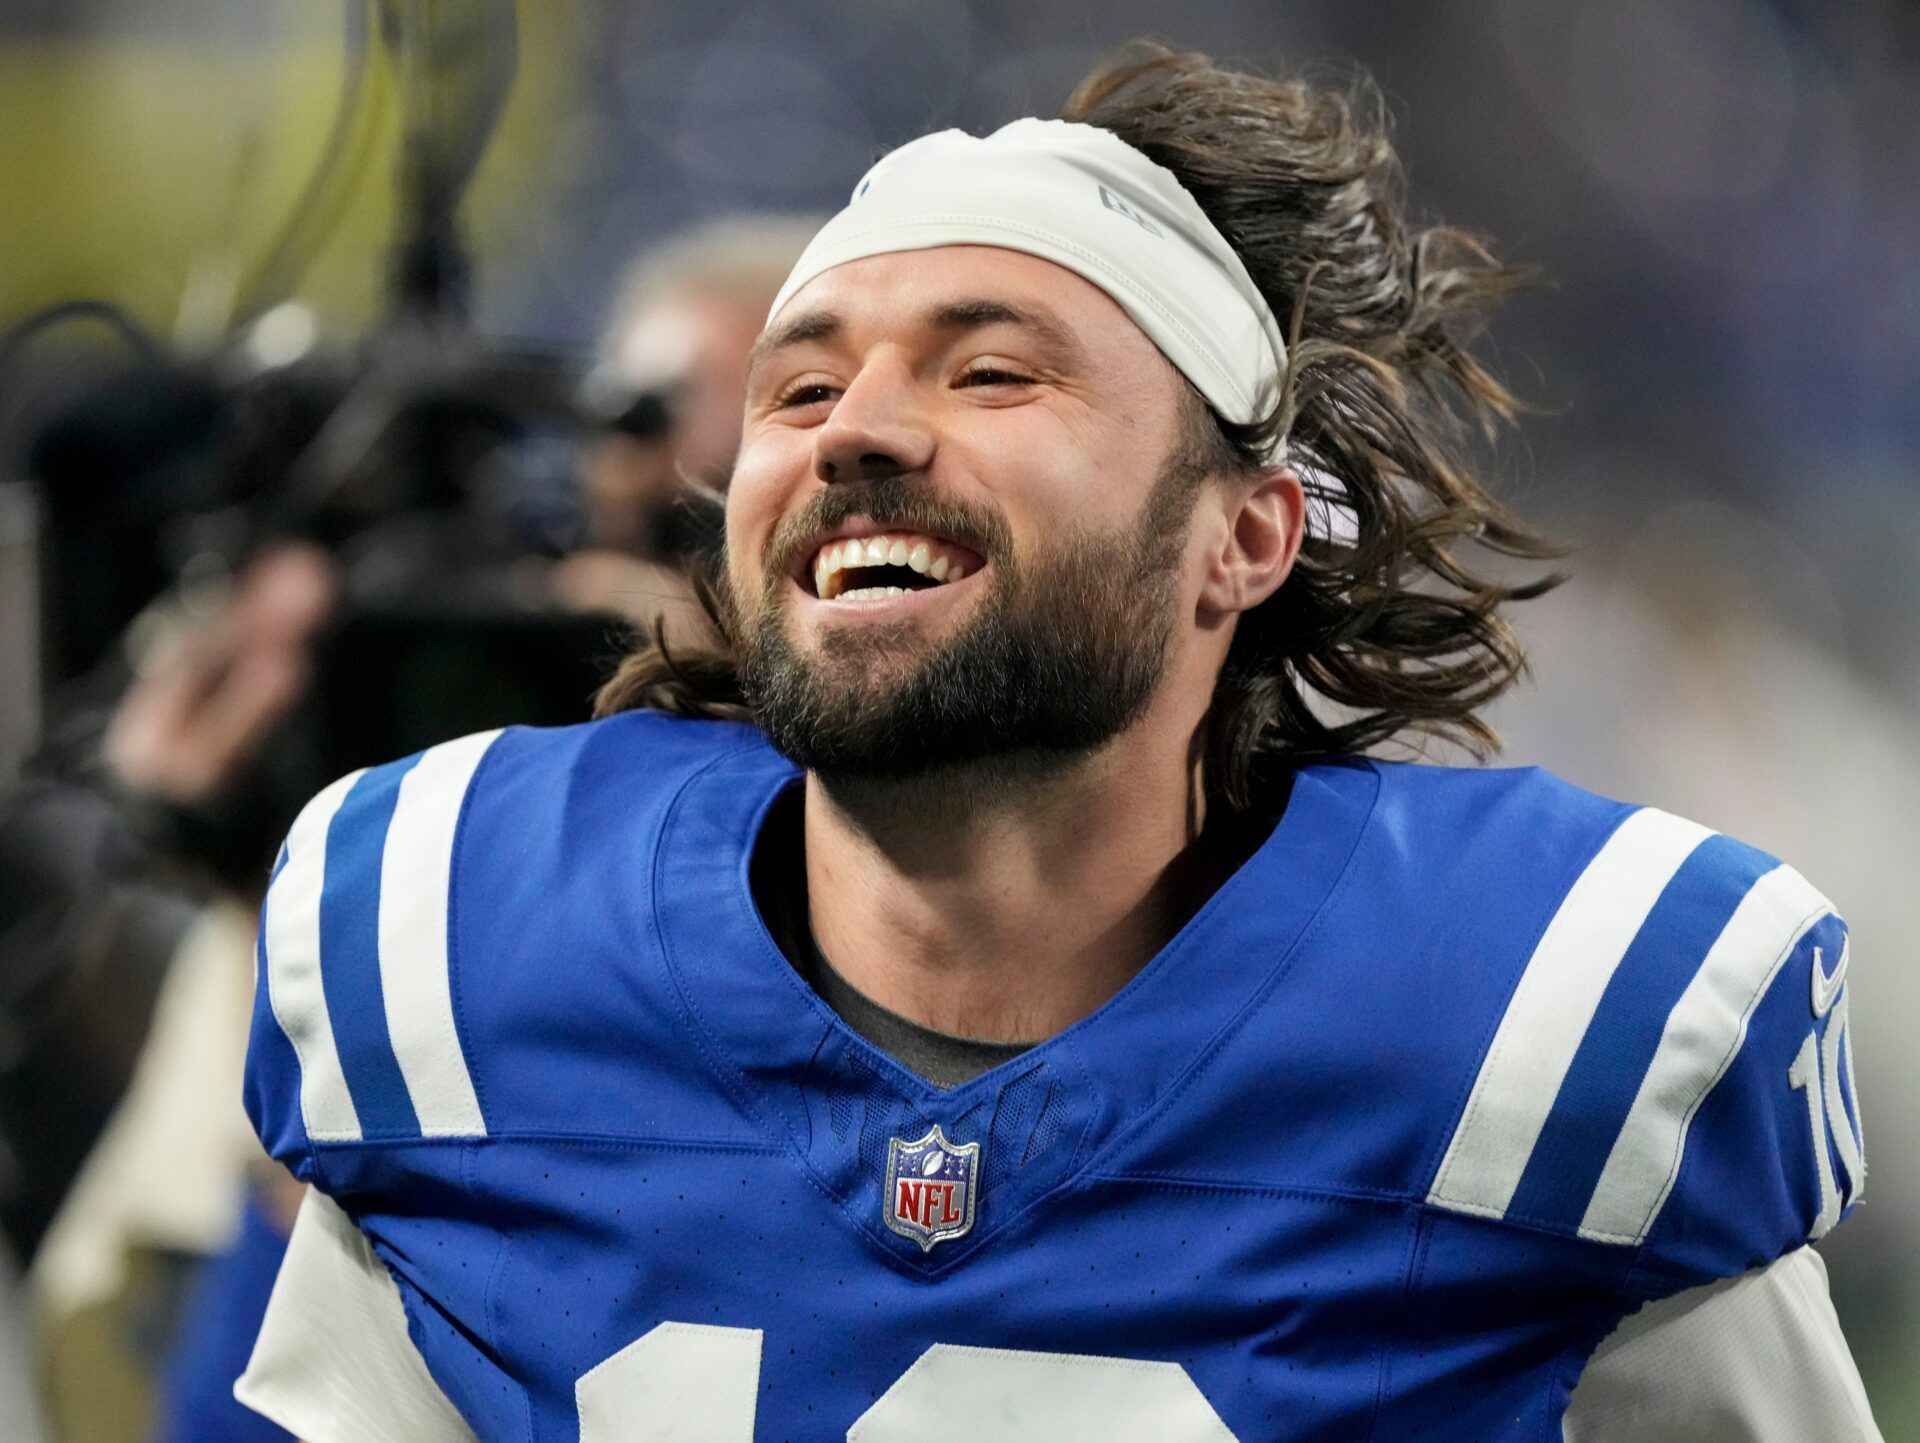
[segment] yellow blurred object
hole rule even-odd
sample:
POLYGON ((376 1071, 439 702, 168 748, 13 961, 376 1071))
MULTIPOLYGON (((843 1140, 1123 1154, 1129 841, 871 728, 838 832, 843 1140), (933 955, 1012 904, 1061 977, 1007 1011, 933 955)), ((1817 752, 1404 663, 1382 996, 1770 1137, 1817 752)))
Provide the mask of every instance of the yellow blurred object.
POLYGON ((93 1302, 48 1330, 42 1339, 42 1381, 49 1426, 58 1443, 140 1443, 150 1436, 153 1415, 154 1359, 151 1355, 156 1324, 178 1302, 180 1261, 150 1249, 135 1249, 126 1254, 120 1288, 112 1295, 93 1302))
MULTIPOLYGON (((210 21, 202 45, 177 36, 99 32, 86 37, 7 41, 0 53, 0 326, 52 301, 97 296, 121 303, 160 334, 192 345, 222 331, 238 287, 259 268, 306 186, 332 125, 346 72, 342 52, 343 10, 337 5, 281 5, 278 34, 264 42, 255 32, 226 41, 210 21)), ((570 62, 576 7, 567 0, 524 0, 519 11, 519 71, 505 114, 461 214, 482 275, 490 237, 509 235, 552 137, 560 79, 570 62)), ((395 153, 399 119, 390 64, 376 53, 367 69, 368 157, 335 228, 297 289, 329 333, 361 326, 381 310, 395 211, 395 153)))

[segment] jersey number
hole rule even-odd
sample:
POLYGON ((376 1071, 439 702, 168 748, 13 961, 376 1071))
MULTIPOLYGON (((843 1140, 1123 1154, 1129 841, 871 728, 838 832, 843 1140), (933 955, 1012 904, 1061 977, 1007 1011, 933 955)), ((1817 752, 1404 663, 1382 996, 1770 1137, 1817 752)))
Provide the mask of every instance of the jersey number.
MULTIPOLYGON (((924 1443, 925 1439, 962 1436, 974 1443, 1049 1443, 1062 1438, 1099 1438, 1105 1443, 1236 1443, 1233 1436, 1179 1364, 1092 1356, 937 1345, 928 1349, 849 1429, 848 1443, 924 1443)), ((585 1374, 575 1384, 581 1443, 752 1443, 760 1384, 762 1330, 665 1321, 585 1374)))
POLYGON ((1845 944, 1833 974, 1824 973, 1820 949, 1815 949, 1812 984, 1814 1017, 1826 1019, 1824 1038, 1811 1031, 1788 1071, 1789 1086, 1805 1091, 1821 1203, 1809 1236, 1813 1241, 1821 1238, 1835 1225, 1845 1204, 1857 1200, 1864 1182, 1865 1168, 1851 1046, 1848 995, 1844 982, 1850 944, 1845 944), (1847 1185, 1844 1198, 1836 1179, 1827 1143, 1830 1137, 1846 1174, 1847 1185), (1843 1084, 1841 1066, 1844 1055, 1846 1077, 1843 1084))

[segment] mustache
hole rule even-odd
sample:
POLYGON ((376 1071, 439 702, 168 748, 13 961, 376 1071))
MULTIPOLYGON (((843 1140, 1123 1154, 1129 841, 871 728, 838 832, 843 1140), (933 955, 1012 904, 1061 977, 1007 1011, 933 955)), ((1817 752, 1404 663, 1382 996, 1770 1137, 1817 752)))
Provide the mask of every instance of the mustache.
POLYGON ((995 510, 958 503, 934 494, 924 480, 904 475, 851 485, 831 486, 817 494, 802 511, 778 525, 768 546, 766 576, 769 589, 790 576, 822 535, 855 518, 865 517, 884 529, 919 532, 952 540, 990 559, 1004 559, 1010 550, 1010 534, 1005 519, 995 510))

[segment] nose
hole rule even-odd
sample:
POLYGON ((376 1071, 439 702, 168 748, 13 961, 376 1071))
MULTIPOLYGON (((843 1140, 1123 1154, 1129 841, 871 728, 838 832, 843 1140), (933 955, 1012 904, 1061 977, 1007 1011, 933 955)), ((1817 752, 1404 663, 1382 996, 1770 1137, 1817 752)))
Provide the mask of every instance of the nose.
POLYGON ((814 466, 817 478, 829 484, 881 479, 928 469, 933 457, 936 442, 916 393, 913 378, 906 364, 873 356, 843 392, 817 433, 814 466))

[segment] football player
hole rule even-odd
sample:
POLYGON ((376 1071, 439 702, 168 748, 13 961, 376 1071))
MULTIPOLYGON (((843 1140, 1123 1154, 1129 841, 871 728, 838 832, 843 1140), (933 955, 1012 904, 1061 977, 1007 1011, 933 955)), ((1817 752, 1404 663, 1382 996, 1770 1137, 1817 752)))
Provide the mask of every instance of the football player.
POLYGON ((265 1143, 311 1187, 240 1397, 310 1439, 1097 1440, 1877 1438, 1811 1246, 1858 1200, 1865 1174, 1849 1044, 1848 936, 1829 902, 1788 865, 1660 810, 1602 800, 1542 773, 1388 764, 1368 750, 1423 733, 1490 745, 1479 710, 1523 665, 1501 609, 1541 589, 1480 570, 1460 544, 1537 562, 1551 549, 1492 500, 1447 439, 1510 404, 1464 344, 1514 274, 1456 234, 1408 226, 1386 137, 1343 97, 1157 52, 1097 71, 1060 118, 923 138, 880 160, 798 261, 755 348, 707 643, 652 646, 623 664, 591 725, 468 736, 329 786, 294 823, 265 906, 248 1102, 265 1143))

